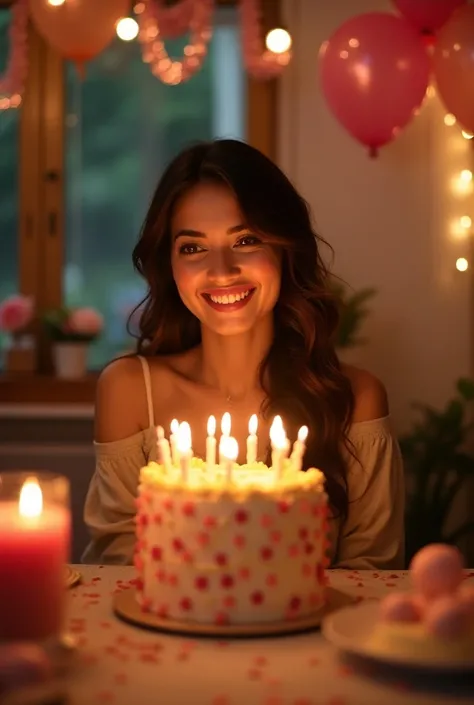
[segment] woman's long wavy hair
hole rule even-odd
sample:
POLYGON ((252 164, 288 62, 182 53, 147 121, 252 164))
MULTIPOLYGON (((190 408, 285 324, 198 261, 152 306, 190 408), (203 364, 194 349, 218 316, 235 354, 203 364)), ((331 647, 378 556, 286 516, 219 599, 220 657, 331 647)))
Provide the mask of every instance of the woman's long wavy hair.
POLYGON ((226 139, 196 145, 186 149, 168 166, 158 185, 133 254, 133 265, 148 283, 148 294, 140 305, 141 315, 139 327, 138 352, 145 355, 157 355, 184 352, 200 343, 200 323, 182 302, 172 275, 170 226, 174 207, 180 197, 197 184, 204 182, 224 184, 235 194, 248 228, 271 237, 282 251, 282 275, 280 295, 274 312, 274 340, 260 370, 260 378, 266 397, 262 411, 265 415, 281 414, 292 439, 302 424, 310 428, 304 466, 321 468, 325 475, 329 500, 335 514, 346 516, 348 507, 346 472, 346 452, 352 453, 348 432, 354 408, 354 398, 349 380, 342 372, 335 350, 333 340, 338 321, 338 303, 329 287, 329 273, 319 251, 320 242, 326 244, 313 230, 308 206, 279 168, 259 151, 240 141, 226 139))

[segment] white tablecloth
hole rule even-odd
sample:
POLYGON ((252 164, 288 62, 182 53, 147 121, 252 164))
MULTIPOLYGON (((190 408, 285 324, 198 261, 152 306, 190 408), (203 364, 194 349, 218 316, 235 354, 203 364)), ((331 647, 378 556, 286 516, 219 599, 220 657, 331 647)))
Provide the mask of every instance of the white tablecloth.
MULTIPOLYGON (((74 566, 82 573, 83 582, 69 592, 70 600, 68 628, 78 641, 79 649, 68 683, 70 705, 370 705, 474 703, 474 687, 455 678, 448 687, 444 680, 440 683, 432 676, 413 679, 413 675, 405 671, 394 673, 372 664, 370 668, 349 661, 326 641, 319 631, 288 637, 226 641, 171 636, 134 627, 118 619, 112 611, 112 595, 134 578, 134 569, 125 567, 74 566)), ((408 589, 409 579, 407 572, 329 571, 330 585, 359 599, 379 599, 395 588, 408 589)), ((467 579, 474 581, 474 571, 467 571, 467 579)))

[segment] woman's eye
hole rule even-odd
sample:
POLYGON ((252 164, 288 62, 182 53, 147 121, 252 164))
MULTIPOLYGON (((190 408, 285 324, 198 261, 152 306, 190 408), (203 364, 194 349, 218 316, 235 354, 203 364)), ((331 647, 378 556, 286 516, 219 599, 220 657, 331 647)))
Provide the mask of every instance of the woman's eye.
POLYGON ((181 246, 179 250, 179 253, 185 255, 191 255, 196 254, 203 251, 201 247, 196 244, 189 243, 181 246))
POLYGON ((257 237, 253 235, 246 235, 242 237, 237 241, 236 245, 241 247, 250 246, 255 246, 259 244, 261 244, 261 240, 257 237))

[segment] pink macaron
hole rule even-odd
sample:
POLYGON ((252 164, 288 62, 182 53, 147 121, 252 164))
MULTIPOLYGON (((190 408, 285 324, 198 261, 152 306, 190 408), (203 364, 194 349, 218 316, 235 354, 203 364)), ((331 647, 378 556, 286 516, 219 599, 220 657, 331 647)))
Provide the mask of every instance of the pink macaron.
POLYGON ((454 594, 462 582, 463 576, 463 557, 456 547, 445 544, 430 544, 420 550, 414 557, 410 565, 412 580, 415 589, 428 600, 432 600, 441 596, 454 594))

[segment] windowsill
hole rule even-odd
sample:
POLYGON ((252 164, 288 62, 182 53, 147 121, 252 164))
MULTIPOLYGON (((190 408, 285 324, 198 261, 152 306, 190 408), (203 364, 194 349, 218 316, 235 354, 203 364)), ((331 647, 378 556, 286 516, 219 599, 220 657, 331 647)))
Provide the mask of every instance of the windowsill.
POLYGON ((98 374, 91 373, 83 379, 75 380, 62 380, 50 375, 10 374, 0 374, 0 416, 9 416, 48 415, 52 417, 57 417, 61 415, 80 417, 87 417, 92 415, 95 398, 95 390, 98 374))

